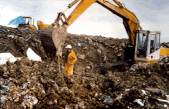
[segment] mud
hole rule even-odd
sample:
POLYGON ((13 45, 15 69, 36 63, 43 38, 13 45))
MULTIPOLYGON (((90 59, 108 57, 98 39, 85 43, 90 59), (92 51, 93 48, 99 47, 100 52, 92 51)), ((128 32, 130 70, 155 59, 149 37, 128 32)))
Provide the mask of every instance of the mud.
MULTIPOLYGON (((1 35, 1 45, 5 47, 0 49, 1 52, 11 52, 17 56, 25 56, 21 59, 13 63, 8 62, 4 65, 0 65, 0 85, 1 97, 0 101, 2 109, 17 109, 30 108, 37 109, 48 108, 52 109, 61 108, 71 109, 104 108, 111 109, 109 108, 121 109, 138 108, 142 109, 146 108, 161 109, 167 109, 169 106, 168 99, 169 91, 169 57, 162 59, 157 63, 153 64, 142 64, 144 63, 134 64, 130 68, 124 60, 124 49, 128 40, 126 39, 120 39, 108 38, 100 36, 92 36, 82 35, 68 34, 64 47, 68 44, 71 44, 76 54, 78 59, 75 64, 74 75, 68 75, 63 73, 59 73, 58 68, 57 59, 52 61, 44 61, 40 62, 36 61, 31 61, 26 58, 26 51, 29 46, 40 56, 44 53, 44 49, 38 44, 41 44, 37 31, 28 30, 28 33, 22 30, 23 32, 21 36, 15 39, 15 37, 19 36, 16 29, 11 28, 5 36, 1 35), (117 67, 112 67, 113 63, 120 63, 117 67), (31 31, 32 38, 28 38, 31 31), (12 33, 14 37, 8 35, 12 33)), ((62 52, 66 52, 64 48, 62 52)), ((63 69, 63 62, 62 67, 63 69)))

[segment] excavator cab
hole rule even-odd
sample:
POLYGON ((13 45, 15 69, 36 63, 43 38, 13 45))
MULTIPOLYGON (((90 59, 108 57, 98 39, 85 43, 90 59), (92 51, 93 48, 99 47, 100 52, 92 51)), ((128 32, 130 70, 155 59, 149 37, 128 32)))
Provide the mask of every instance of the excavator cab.
POLYGON ((141 31, 137 31, 136 35, 136 39, 135 54, 135 61, 136 63, 141 62, 149 63, 153 63, 159 59, 160 57, 160 37, 161 33, 156 31, 157 32, 152 32, 143 30, 141 31))

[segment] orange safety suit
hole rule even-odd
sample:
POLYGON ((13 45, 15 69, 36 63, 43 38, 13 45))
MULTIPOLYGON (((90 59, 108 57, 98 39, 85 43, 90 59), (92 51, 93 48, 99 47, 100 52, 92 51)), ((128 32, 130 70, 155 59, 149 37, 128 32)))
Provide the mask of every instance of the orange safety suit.
POLYGON ((74 52, 72 51, 67 55, 68 56, 64 58, 66 58, 65 66, 64 73, 68 74, 73 75, 73 68, 75 63, 77 59, 77 58, 74 52))

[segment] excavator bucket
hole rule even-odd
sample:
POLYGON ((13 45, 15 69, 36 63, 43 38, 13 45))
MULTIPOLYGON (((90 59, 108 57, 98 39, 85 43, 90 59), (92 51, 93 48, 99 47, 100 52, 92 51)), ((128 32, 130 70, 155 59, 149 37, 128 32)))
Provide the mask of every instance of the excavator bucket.
POLYGON ((67 35, 67 30, 63 27, 57 27, 56 29, 55 27, 52 33, 52 37, 56 50, 57 50, 56 55, 57 55, 61 56, 62 54, 62 48, 66 39, 68 34, 67 35))
POLYGON ((56 53, 59 55, 63 54, 62 53, 62 48, 67 37, 67 33, 68 34, 65 28, 61 27, 56 27, 58 28, 44 28, 40 30, 39 29, 39 33, 38 31, 40 37, 41 43, 46 54, 43 55, 46 55, 46 59, 51 60, 55 59, 56 55, 56 53))
POLYGON ((65 28, 63 27, 58 27, 54 29, 52 33, 52 37, 55 47, 57 51, 56 52, 56 56, 58 57, 58 61, 59 73, 61 72, 60 62, 61 64, 60 56, 62 56, 62 48, 64 44, 67 37, 67 32, 65 28))

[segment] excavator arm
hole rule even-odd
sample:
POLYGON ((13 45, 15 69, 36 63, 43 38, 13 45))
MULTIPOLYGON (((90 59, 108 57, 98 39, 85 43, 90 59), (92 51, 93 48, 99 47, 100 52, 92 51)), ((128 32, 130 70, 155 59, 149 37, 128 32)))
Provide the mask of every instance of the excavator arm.
MULTIPOLYGON (((55 21, 55 22, 59 22, 61 19, 62 25, 63 27, 68 28, 81 14, 82 16, 82 13, 94 3, 97 3, 104 7, 110 11, 114 14, 115 14, 123 19, 123 23, 127 32, 129 39, 129 43, 133 45, 135 45, 136 35, 136 31, 140 29, 140 26, 139 21, 135 15, 130 11, 124 7, 121 3, 116 0, 112 0, 117 4, 117 6, 113 4, 108 1, 104 0, 80 0, 81 1, 79 3, 68 17, 67 19, 65 15, 61 11, 58 15, 58 17, 55 21), (64 21, 63 19, 64 17, 64 21)), ((74 4, 78 2, 79 0, 77 0, 73 1, 73 2, 69 4, 68 8, 71 8, 74 4)))
POLYGON ((130 45, 125 48, 125 52, 124 53, 126 62, 127 61, 133 63, 134 61, 138 62, 142 61, 147 62, 155 62, 158 58, 159 60, 159 54, 158 56, 154 56, 155 53, 160 53, 158 49, 159 49, 159 47, 155 48, 157 43, 159 46, 160 38, 160 32, 153 32, 142 30, 142 28, 140 26, 139 21, 135 15, 130 11, 122 5, 123 4, 116 0, 112 0, 117 4, 115 5, 113 4, 108 1, 104 0, 75 0, 67 6, 70 8, 75 4, 78 2, 80 2, 78 4, 69 16, 66 18, 65 14, 62 12, 58 13, 58 16, 54 23, 49 27, 53 27, 51 31, 52 31, 52 38, 48 37, 45 38, 45 34, 42 34, 41 37, 44 41, 42 41, 42 45, 47 45, 49 46, 45 46, 44 49, 46 48, 45 52, 48 53, 49 48, 53 47, 53 42, 57 52, 57 55, 61 55, 62 53, 62 48, 66 39, 67 35, 66 29, 81 15, 82 15, 85 10, 90 7, 93 3, 97 3, 109 10, 109 11, 123 19, 123 23, 128 35, 129 39, 129 43, 130 45), (153 43, 156 43, 153 51, 152 47, 153 43), (50 41, 44 40, 46 39, 50 39, 50 41), (145 39, 145 36, 147 40, 142 40, 145 39), (46 44, 47 42, 51 42, 47 44, 46 44), (59 23, 62 22, 61 24, 59 23), (144 42, 145 44, 142 43, 144 42), (151 44, 151 48, 150 46, 151 44))

